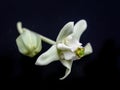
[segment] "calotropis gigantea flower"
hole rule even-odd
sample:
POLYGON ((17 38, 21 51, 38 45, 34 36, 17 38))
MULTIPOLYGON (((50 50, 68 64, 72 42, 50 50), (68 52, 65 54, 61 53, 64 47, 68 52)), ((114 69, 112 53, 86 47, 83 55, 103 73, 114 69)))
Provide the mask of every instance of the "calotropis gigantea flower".
POLYGON ((56 40, 56 44, 52 45, 50 49, 38 57, 38 58, 35 64, 38 65, 47 65, 52 62, 55 61, 59 60, 66 68, 66 70, 65 75, 61 78, 60 78, 61 80, 65 78, 70 74, 73 61, 76 60, 80 59, 84 56, 89 54, 93 52, 92 48, 90 43, 87 43, 85 47, 82 46, 82 43, 79 42, 81 36, 84 31, 86 30, 87 24, 85 20, 82 20, 78 21, 74 26, 74 23, 73 22, 69 22, 63 27, 58 36, 56 40))

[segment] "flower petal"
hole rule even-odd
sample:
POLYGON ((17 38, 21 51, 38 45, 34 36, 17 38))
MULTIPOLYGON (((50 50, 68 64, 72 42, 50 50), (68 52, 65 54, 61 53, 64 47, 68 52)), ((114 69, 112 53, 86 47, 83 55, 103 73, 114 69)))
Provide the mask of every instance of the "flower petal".
POLYGON ((17 37, 16 42, 16 43, 18 47, 19 52, 25 55, 28 53, 28 49, 26 49, 26 48, 21 37, 21 35, 17 37))
POLYGON ((29 30, 27 28, 24 33, 21 34, 22 39, 24 43, 27 47, 27 48, 31 50, 31 48, 33 48, 37 46, 37 35, 29 30))
POLYGON ((56 40, 57 42, 62 40, 69 35, 73 33, 73 30, 74 22, 70 22, 66 24, 61 30, 56 40))
POLYGON ((85 52, 85 55, 91 54, 93 51, 92 47, 90 43, 87 43, 85 47, 84 46, 85 50, 84 54, 85 52))
POLYGON ((68 51, 67 50, 63 52, 64 59, 67 60, 75 60, 76 58, 76 56, 74 52, 68 51))
POLYGON ((62 80, 64 79, 70 74, 73 61, 71 60, 67 61, 69 60, 61 60, 61 63, 66 67, 66 71, 64 76, 61 78, 59 79, 62 80))
POLYGON ((58 51, 57 53, 56 45, 54 45, 49 49, 47 50, 49 51, 47 51, 38 57, 38 58, 35 64, 38 65, 47 65, 52 62, 55 61, 59 60, 58 51))
POLYGON ((85 20, 81 20, 77 22, 74 27, 73 36, 75 39, 79 40, 82 34, 85 30, 87 28, 87 24, 85 20))

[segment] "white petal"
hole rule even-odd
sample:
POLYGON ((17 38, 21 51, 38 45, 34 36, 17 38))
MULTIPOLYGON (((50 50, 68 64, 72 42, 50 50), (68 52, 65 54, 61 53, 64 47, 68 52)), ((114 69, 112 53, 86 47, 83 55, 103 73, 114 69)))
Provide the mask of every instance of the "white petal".
POLYGON ((37 47, 37 38, 38 38, 36 34, 31 31, 27 29, 23 29, 25 30, 24 33, 21 34, 24 44, 28 47, 27 48, 31 50, 31 48, 37 47))
POLYGON ((85 50, 85 55, 91 54, 93 51, 92 47, 90 43, 87 43, 85 47, 84 46, 85 50))
POLYGON ((74 22, 70 22, 66 24, 61 30, 56 40, 57 42, 62 40, 69 35, 73 33, 73 28, 74 22))
POLYGON ((59 79, 62 80, 64 79, 70 74, 73 61, 72 60, 66 61, 68 60, 61 60, 61 63, 66 67, 66 71, 64 76, 61 78, 59 79))
POLYGON ((16 43, 18 47, 18 49, 22 54, 26 55, 28 52, 28 50, 25 46, 22 39, 21 34, 18 38, 17 36, 16 43))
POLYGON ((47 51, 38 57, 38 58, 35 64, 38 65, 47 65, 52 62, 55 61, 59 60, 58 51, 57 53, 56 45, 54 45, 49 49, 47 50, 49 51, 47 51))
POLYGON ((63 54, 65 60, 74 60, 76 56, 74 52, 68 51, 64 51, 63 54))
POLYGON ((77 22, 74 27, 73 37, 78 40, 79 40, 82 34, 86 29, 87 28, 87 24, 85 20, 81 20, 77 22))

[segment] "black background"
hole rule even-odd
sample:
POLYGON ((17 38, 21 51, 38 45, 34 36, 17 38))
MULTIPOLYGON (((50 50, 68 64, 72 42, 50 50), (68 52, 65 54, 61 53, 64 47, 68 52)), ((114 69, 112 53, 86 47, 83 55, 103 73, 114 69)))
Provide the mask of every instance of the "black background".
POLYGON ((34 85, 39 89, 44 88, 53 88, 55 85, 57 89, 63 87, 75 87, 73 88, 79 87, 79 89, 84 86, 90 85, 94 87, 95 84, 102 85, 106 85, 107 83, 114 84, 112 83, 120 84, 120 31, 119 27, 120 25, 119 2, 115 0, 111 1, 111 0, 73 0, 38 0, 40 1, 32 0, 1 0, 0 3, 0 81, 6 85, 11 84, 11 88, 15 86, 15 84, 20 87, 23 85, 30 87, 34 85), (39 55, 49 49, 50 45, 43 43, 43 48, 41 52, 36 56, 34 58, 30 58, 20 54, 17 48, 15 40, 19 35, 16 28, 16 24, 18 21, 22 21, 24 27, 28 28, 36 32, 55 40, 58 34, 61 29, 67 22, 72 21, 76 22, 81 19, 85 19, 88 25, 87 29, 82 36, 81 41, 84 45, 89 41, 92 45, 94 53, 85 57, 80 60, 73 63, 71 74, 63 81, 59 81, 59 78, 64 75, 65 69, 60 62, 54 62, 46 66, 36 66, 35 63, 36 60, 39 55))

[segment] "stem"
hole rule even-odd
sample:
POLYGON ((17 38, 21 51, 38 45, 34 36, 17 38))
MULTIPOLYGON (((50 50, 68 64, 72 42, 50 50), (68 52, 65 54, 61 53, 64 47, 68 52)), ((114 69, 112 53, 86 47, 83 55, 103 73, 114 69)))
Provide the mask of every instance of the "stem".
POLYGON ((17 29, 20 34, 22 34, 24 32, 22 28, 22 24, 23 23, 19 22, 17 24, 17 29))
MULTIPOLYGON (((33 31, 32 32, 40 36, 41 39, 47 43, 52 45, 55 44, 56 44, 56 42, 44 36, 37 33, 33 31)), ((26 28, 22 28, 22 24, 23 23, 19 22, 17 24, 17 29, 20 34, 21 34, 26 30, 28 30, 26 28)))
POLYGON ((50 45, 56 44, 56 42, 42 35, 38 34, 41 38, 41 39, 47 43, 52 44, 50 45))

